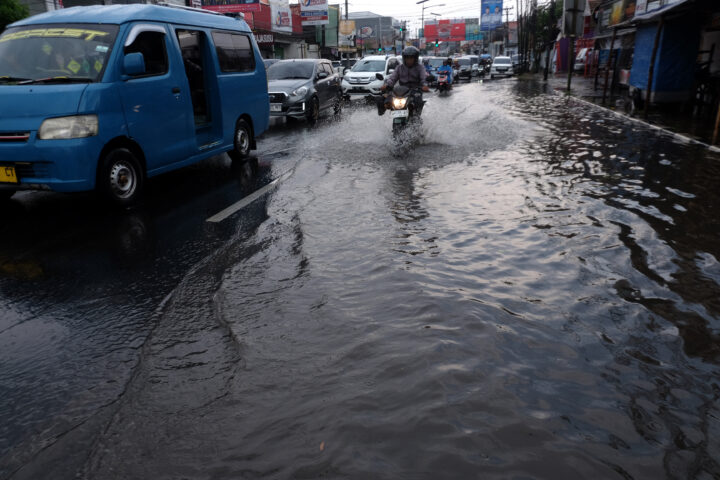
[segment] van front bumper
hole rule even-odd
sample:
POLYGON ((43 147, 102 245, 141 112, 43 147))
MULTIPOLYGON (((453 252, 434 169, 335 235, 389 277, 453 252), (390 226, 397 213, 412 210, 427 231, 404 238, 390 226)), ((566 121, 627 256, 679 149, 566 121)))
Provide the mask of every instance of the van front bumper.
POLYGON ((94 189, 98 158, 102 148, 102 143, 97 136, 87 138, 59 140, 37 140, 37 132, 32 132, 29 139, 23 142, 0 142, 0 167, 14 167, 18 183, 1 182, 0 187, 5 190, 10 189, 22 190, 31 189, 53 190, 59 192, 74 192, 94 189))

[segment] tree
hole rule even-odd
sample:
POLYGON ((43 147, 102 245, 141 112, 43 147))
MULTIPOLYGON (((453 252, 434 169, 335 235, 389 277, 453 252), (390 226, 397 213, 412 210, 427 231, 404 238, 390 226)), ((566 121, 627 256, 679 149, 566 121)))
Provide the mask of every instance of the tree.
POLYGON ((29 15, 29 10, 26 6, 19 3, 18 0, 2 0, 0 3, 0 33, 2 33, 9 24, 22 19, 29 15))

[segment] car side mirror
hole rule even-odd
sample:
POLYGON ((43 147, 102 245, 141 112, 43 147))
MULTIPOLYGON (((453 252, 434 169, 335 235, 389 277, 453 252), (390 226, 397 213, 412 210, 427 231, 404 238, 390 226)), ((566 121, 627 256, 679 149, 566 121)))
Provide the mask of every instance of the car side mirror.
POLYGON ((328 76, 329 76, 327 72, 319 72, 317 75, 317 79, 321 80, 322 79, 328 78, 328 76))
POLYGON ((142 75, 146 73, 146 69, 143 54, 139 52, 125 54, 123 64, 123 71, 125 75, 132 76, 137 76, 142 75))
POLYGON ((376 77, 377 80, 382 80, 380 81, 384 80, 384 76, 380 73, 376 73, 375 77, 376 77))

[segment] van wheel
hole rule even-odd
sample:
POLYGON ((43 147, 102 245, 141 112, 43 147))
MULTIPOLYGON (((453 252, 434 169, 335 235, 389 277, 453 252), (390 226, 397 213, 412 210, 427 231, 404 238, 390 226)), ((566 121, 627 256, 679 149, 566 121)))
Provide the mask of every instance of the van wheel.
POLYGON ((253 137, 252 130, 248 123, 245 120, 241 119, 237 121, 234 137, 234 149, 227 153, 233 161, 238 161, 246 159, 250 156, 252 145, 252 139, 253 137))
POLYGON ((8 200, 17 192, 14 190, 0 190, 0 202, 3 202, 8 200))
POLYGON ((102 159, 98 173, 97 189, 112 203, 119 206, 129 206, 135 204, 140 197, 143 185, 143 172, 140 163, 132 152, 125 148, 118 148, 111 151, 102 159))
POLYGON ((317 97, 313 97, 310 102, 310 110, 308 111, 307 118, 308 122, 312 125, 316 124, 319 118, 320 112, 319 102, 317 97))

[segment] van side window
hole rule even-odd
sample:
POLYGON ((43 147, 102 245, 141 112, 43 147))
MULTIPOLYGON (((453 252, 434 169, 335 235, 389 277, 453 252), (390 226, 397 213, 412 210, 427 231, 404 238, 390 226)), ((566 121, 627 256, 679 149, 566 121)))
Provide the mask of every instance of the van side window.
POLYGON ((399 64, 398 60, 394 58, 392 58, 388 61, 387 70, 388 72, 397 68, 399 64))
POLYGON ((145 61, 146 75, 161 75, 168 72, 168 60, 166 48, 165 36, 163 33, 152 31, 140 32, 133 43, 124 48, 124 54, 133 53, 137 52, 142 53, 145 61))
POLYGON ((226 72, 251 72, 255 70, 255 63, 254 52, 249 38, 245 35, 215 32, 212 33, 220 65, 221 71, 226 72))

